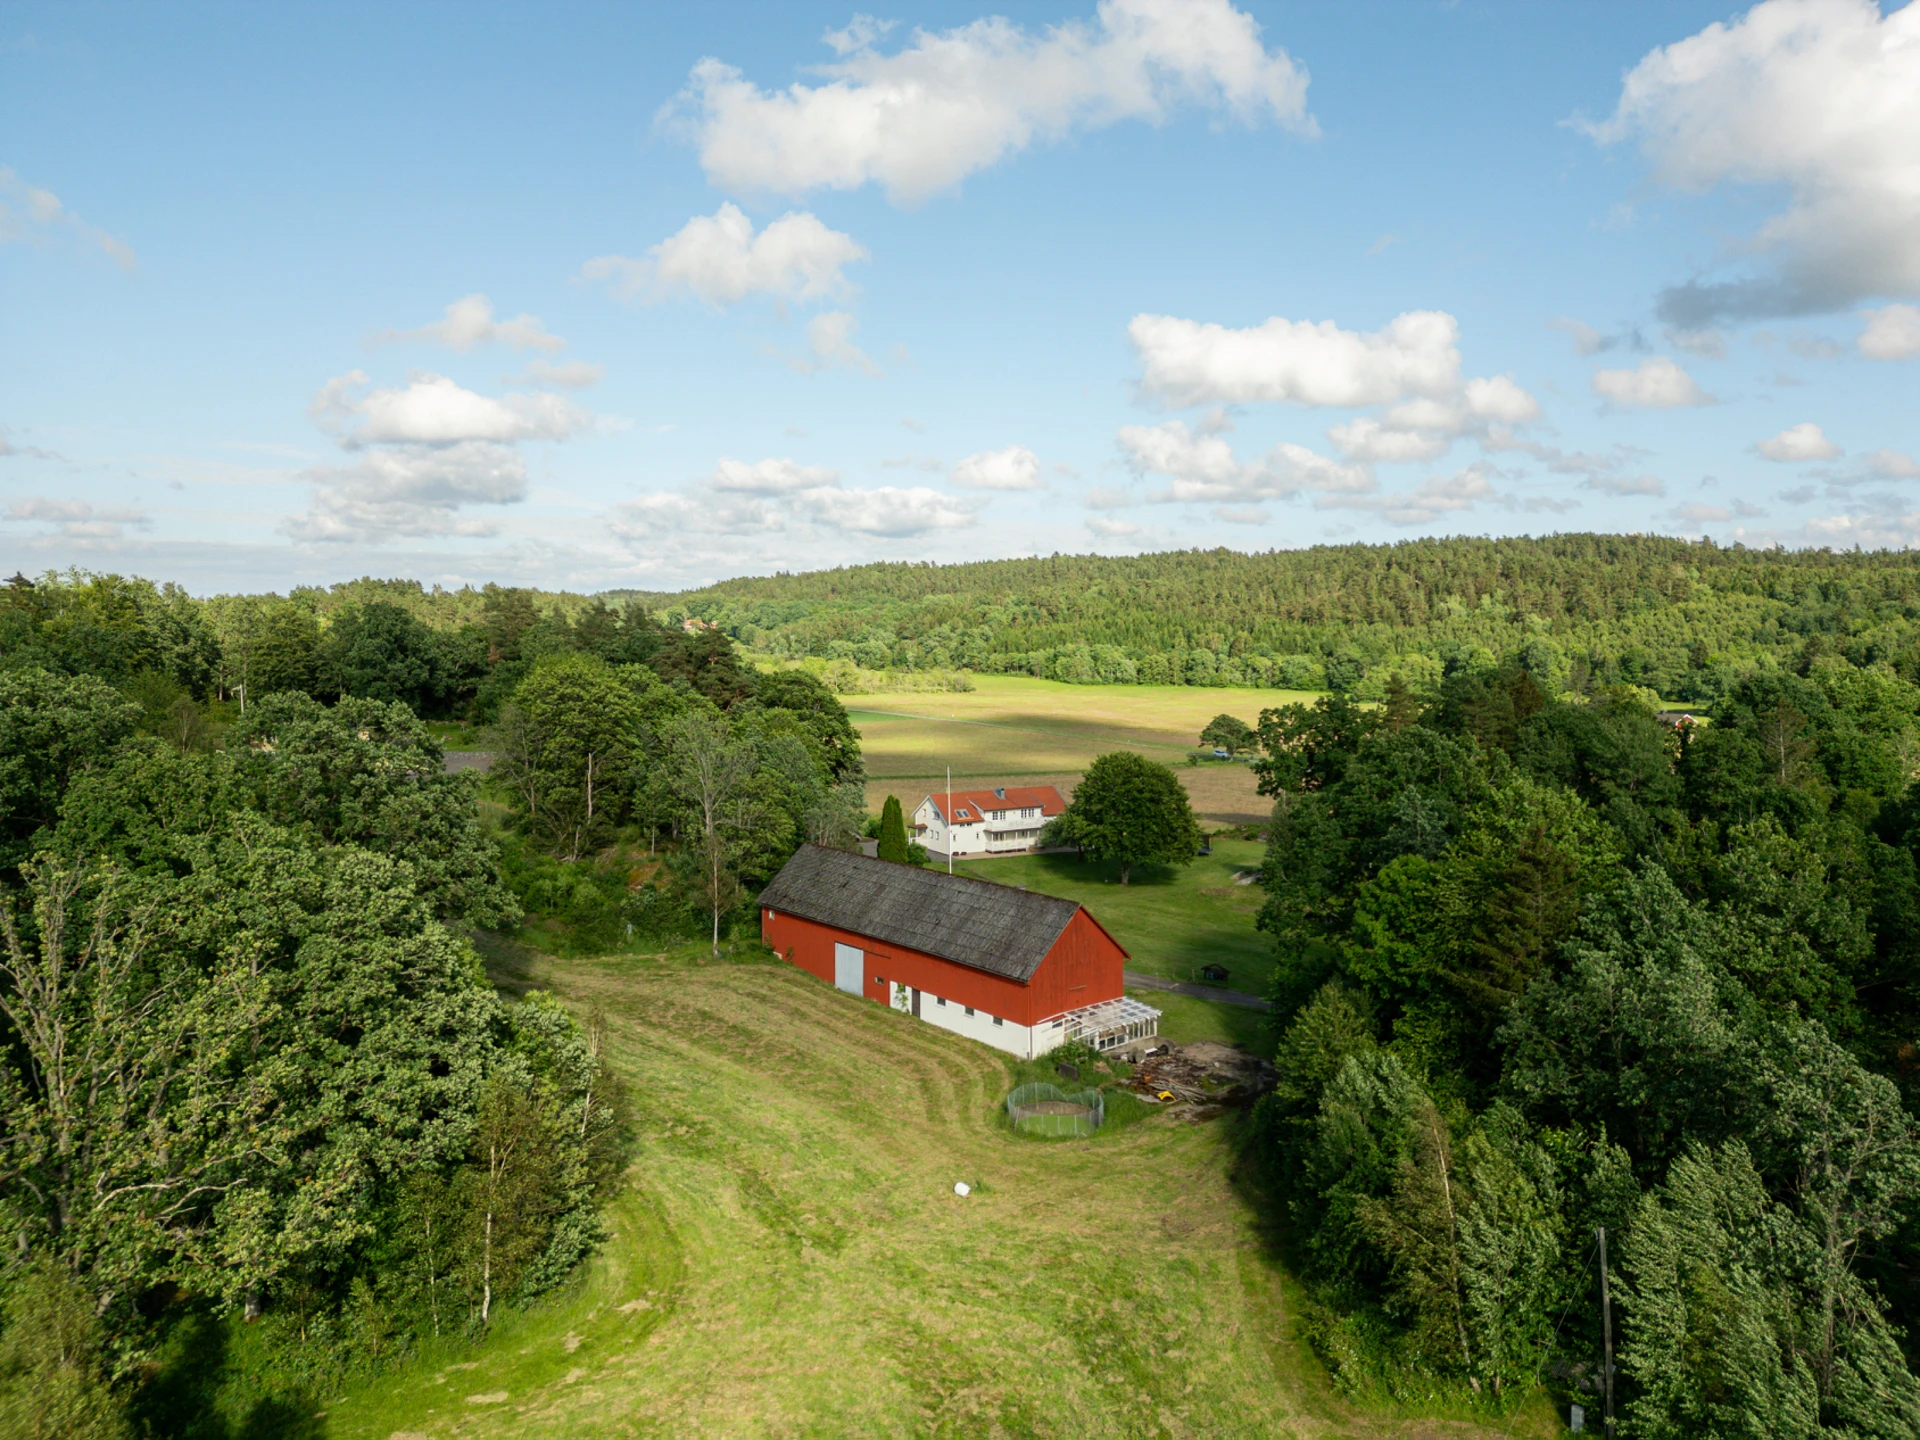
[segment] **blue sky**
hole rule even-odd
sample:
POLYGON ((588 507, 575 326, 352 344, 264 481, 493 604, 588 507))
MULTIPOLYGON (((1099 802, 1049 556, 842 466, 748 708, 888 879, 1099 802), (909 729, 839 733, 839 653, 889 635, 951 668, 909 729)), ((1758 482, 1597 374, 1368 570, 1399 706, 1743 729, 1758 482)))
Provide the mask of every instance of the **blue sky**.
POLYGON ((0 543, 8 569, 76 565, 178 579, 200 594, 389 574, 435 582, 677 588, 737 574, 862 562, 1581 530, 1648 531, 1756 543, 1910 546, 1920 526, 1920 6, 1884 11, 1866 0, 1772 0, 1758 7, 1090 0, 994 10, 948 3, 875 13, 810 5, 35 6, 0 8, 0 543))

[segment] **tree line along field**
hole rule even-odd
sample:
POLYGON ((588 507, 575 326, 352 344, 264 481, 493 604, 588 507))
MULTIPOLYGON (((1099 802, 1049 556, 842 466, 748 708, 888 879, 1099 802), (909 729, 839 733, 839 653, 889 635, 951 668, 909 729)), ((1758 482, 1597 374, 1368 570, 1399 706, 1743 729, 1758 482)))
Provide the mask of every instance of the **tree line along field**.
POLYGON ((510 991, 536 986, 606 1014, 612 1062, 642 1100, 633 1168, 610 1213, 614 1233, 573 1289, 541 1308, 513 1317, 478 1347, 450 1346, 330 1399, 316 1428, 332 1440, 759 1434, 1294 1436, 1549 1435, 1554 1427, 1544 1402, 1501 1429, 1377 1410, 1362 1415, 1332 1396, 1294 1328, 1290 1282, 1269 1251, 1253 1201, 1232 1181, 1234 1138, 1223 1121, 1196 1125, 1163 1115, 1087 1141, 1041 1142, 1013 1135, 999 1119, 1009 1063, 990 1050, 837 992, 780 963, 706 959, 696 950, 560 964, 517 949, 494 949, 489 970, 510 991), (977 1188, 963 1201, 951 1189, 961 1178, 977 1188))
POLYGON ((812 573, 731 579, 698 591, 636 597, 660 614, 713 624, 760 654, 868 667, 1034 675, 1080 683, 1329 687, 1377 700, 1390 673, 1429 683, 1446 668, 1526 652, 1533 669, 1559 682, 1640 685, 1697 706, 1711 702, 1751 666, 1787 665, 1820 653, 1840 654, 1856 665, 1887 660, 1911 677, 1920 661, 1920 563, 1911 552, 1760 551, 1647 536, 1568 534, 1534 538, 1451 538, 1244 554, 1220 549, 1118 557, 1067 555, 957 564, 883 563, 812 573))

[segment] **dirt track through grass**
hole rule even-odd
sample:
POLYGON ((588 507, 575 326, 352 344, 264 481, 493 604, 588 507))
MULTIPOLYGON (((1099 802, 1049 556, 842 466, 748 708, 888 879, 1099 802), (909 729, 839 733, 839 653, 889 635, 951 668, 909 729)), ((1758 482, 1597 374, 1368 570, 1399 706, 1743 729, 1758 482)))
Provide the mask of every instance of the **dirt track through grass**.
POLYGON ((639 1116, 637 1158, 611 1216, 615 1233, 575 1288, 532 1314, 509 1317, 480 1348, 449 1347, 332 1404, 325 1422, 328 1437, 810 1435, 1201 1436, 1464 1435, 1484 1432, 1444 1423, 1364 1423, 1344 1414, 1289 1331, 1285 1285, 1232 1182, 1227 1127, 1159 1117, 1089 1141, 1035 1142, 1010 1135, 996 1119, 1008 1072, 995 1052, 838 992, 781 963, 705 963, 689 952, 660 960, 557 961, 497 954, 494 974, 512 989, 537 984, 606 1011, 615 1063, 630 1083, 639 1116), (956 1179, 979 1187, 967 1200, 951 1193, 956 1179))

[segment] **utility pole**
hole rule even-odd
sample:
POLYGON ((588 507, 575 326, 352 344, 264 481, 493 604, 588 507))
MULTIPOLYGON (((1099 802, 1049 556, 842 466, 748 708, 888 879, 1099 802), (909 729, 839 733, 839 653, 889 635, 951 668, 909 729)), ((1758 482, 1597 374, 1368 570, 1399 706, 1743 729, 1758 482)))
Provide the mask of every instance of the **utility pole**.
POLYGON ((1613 1375, 1614 1369, 1605 1227, 1600 1225, 1597 1230, 1603 1326, 1604 1356, 1603 1382, 1604 1386, 1604 1431, 1609 1440, 1614 1436, 1614 1390, 1613 1375))
POLYGON ((951 767, 949 763, 946 770, 947 787, 946 833, 947 869, 950 876, 953 872, 954 820, 952 801, 951 778, 951 767))

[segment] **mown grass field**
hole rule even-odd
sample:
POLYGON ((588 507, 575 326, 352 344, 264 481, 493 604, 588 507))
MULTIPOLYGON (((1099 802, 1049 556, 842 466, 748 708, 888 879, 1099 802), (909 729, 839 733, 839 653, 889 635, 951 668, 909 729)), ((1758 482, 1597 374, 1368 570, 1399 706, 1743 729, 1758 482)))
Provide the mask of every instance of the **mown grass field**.
MULTIPOLYGON (((1257 885, 1237 886, 1234 876, 1259 869, 1264 847, 1257 842, 1215 839, 1211 856, 1197 857, 1190 866, 1136 870, 1129 885, 1118 884, 1118 865, 1082 861, 1070 854, 1048 854, 958 862, 956 868, 981 879, 1015 885, 1081 902, 1129 952, 1128 969, 1182 981, 1198 981, 1200 967, 1213 962, 1229 967, 1229 988, 1263 996, 1274 965, 1272 940, 1253 926, 1265 894, 1257 885)), ((1213 1039, 1270 1055, 1273 1041, 1262 1012, 1142 989, 1137 997, 1163 1010, 1162 1032, 1176 1040, 1213 1039)))
POLYGON ((1083 768, 1088 758, 1112 749, 1133 749, 1165 762, 1179 761, 1198 744, 1198 733, 1217 713, 1231 713, 1254 725, 1261 709, 1318 699, 1306 692, 1176 687, 1070 685, 1027 677, 976 676, 972 692, 845 697, 844 703, 862 730, 869 771, 877 777, 941 775, 949 762, 957 775, 985 775, 1010 766, 1026 773, 1083 768))
POLYGON ((1193 1124, 1163 1113, 1093 1140, 1044 1142, 1013 1136, 998 1119, 1010 1065, 993 1051, 838 992, 775 960, 709 962, 693 949, 656 958, 555 962, 519 951, 493 955, 494 978, 516 990, 535 984, 606 1012, 613 1060, 630 1083, 638 1114, 636 1159, 610 1213, 614 1234, 572 1289, 532 1313, 507 1318, 481 1346, 450 1345, 330 1402, 316 1426, 331 1440, 411 1440, 415 1437, 786 1436, 1137 1436, 1460 1437, 1551 1433, 1544 1406, 1510 1428, 1404 1415, 1355 1414, 1333 1396, 1290 1322, 1290 1284, 1269 1253, 1255 1209, 1235 1182, 1232 1121, 1193 1124), (951 1190, 963 1178, 979 1188, 964 1201, 951 1190))
POLYGON ((1261 709, 1318 699, 1309 692, 1145 686, 1079 686, 1025 677, 978 676, 972 692, 845 697, 844 702, 857 729, 872 782, 867 789, 871 808, 877 811, 886 793, 897 793, 909 810, 951 767, 956 780, 1057 784, 1067 792, 1096 755, 1125 748, 1176 767, 1202 817, 1221 823, 1248 823, 1263 820, 1269 805, 1256 795, 1253 774, 1242 765, 1185 766, 1186 754, 1198 746, 1198 732, 1216 715, 1227 712, 1255 725, 1261 709))

